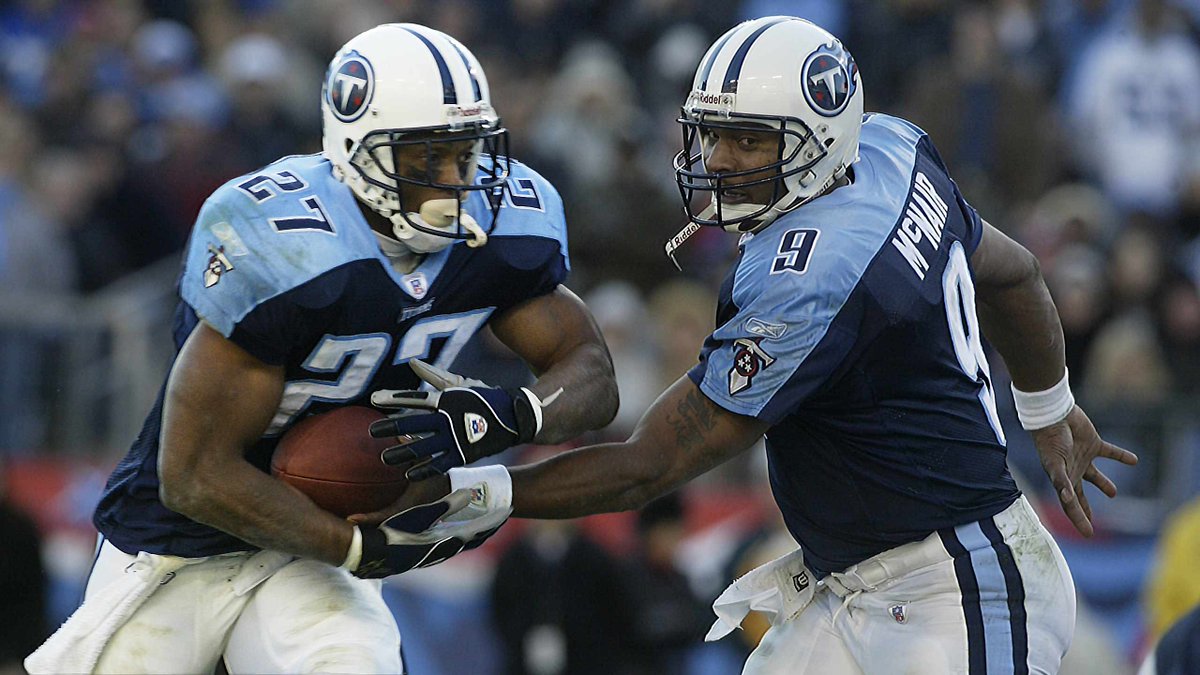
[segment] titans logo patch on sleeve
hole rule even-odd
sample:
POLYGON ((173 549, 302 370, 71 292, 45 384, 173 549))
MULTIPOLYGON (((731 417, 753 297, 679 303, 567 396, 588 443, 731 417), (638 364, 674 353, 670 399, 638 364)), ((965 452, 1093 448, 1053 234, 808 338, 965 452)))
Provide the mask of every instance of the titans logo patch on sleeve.
POLYGON ((737 338, 733 344, 734 352, 733 364, 728 374, 730 395, 735 395, 747 389, 752 385, 754 377, 762 370, 774 363, 776 359, 761 347, 762 338, 737 338))
POLYGON ((210 244, 208 247, 209 257, 203 273, 204 277, 204 287, 210 288, 216 285, 220 280, 222 275, 234 269, 233 265, 225 254, 225 246, 215 246, 210 244))

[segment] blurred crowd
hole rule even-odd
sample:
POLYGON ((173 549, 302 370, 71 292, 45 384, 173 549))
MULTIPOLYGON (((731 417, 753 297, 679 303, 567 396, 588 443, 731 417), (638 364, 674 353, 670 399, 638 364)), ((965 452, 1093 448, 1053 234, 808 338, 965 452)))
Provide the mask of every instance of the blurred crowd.
MULTIPOLYGON (((695 0, 355 0, 6 0, 0 11, 0 291, 89 294, 182 249, 202 201, 222 182, 286 155, 320 150, 319 91, 327 59, 350 36, 381 22, 416 21, 446 31, 471 47, 486 69, 495 105, 511 133, 513 154, 548 177, 562 192, 568 216, 574 289, 585 296, 612 347, 623 404, 611 435, 625 435, 658 392, 691 365, 712 322, 715 290, 733 254, 733 240, 717 230, 701 232, 681 251, 682 275, 664 257, 661 244, 685 223, 670 163, 682 137, 675 120, 701 54, 716 36, 742 19, 772 14, 806 16, 840 36, 861 67, 868 109, 907 117, 928 131, 968 200, 991 222, 1037 254, 1063 320, 1072 382, 1079 397, 1124 415, 1182 405, 1195 412, 1200 384, 1200 3, 1186 0, 742 0, 736 3, 695 0)), ((527 544, 526 556, 567 549, 563 532, 549 531, 527 544)), ((1181 442, 1198 458, 1196 433, 1181 442)))
POLYGON ((1200 390, 1200 48, 1197 4, 1176 0, 1005 0, 993 2, 934 0, 751 0, 712 4, 697 0, 323 1, 313 0, 13 0, 0 4, 0 282, 0 288, 91 292, 182 248, 201 202, 220 183, 285 155, 320 150, 319 90, 324 66, 337 45, 364 28, 386 21, 424 22, 457 36, 479 55, 491 82, 494 101, 512 135, 514 154, 549 177, 566 197, 576 289, 605 296, 613 329, 639 331, 662 322, 650 298, 669 280, 689 279, 713 289, 732 251, 729 239, 708 231, 684 249, 684 276, 673 273, 660 246, 683 222, 670 164, 681 136, 674 121, 697 61, 712 39, 741 18, 786 12, 812 18, 843 38, 861 66, 868 108, 906 116, 928 130, 966 195, 988 220, 1029 246, 1040 258, 1065 322, 1072 379, 1089 399, 1144 405, 1200 390))

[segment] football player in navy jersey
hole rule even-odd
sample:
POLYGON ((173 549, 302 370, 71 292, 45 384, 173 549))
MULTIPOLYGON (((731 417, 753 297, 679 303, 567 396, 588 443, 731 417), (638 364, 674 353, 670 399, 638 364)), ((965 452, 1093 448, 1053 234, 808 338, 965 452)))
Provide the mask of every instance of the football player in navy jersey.
MULTIPOLYGON (((1072 637, 1076 595, 1062 554, 1010 477, 983 335, 1007 362, 1021 424, 1030 432, 1065 511, 1082 535, 1092 535, 1085 479, 1111 498, 1117 488, 1093 463, 1100 457, 1133 464, 1136 456, 1102 440, 1069 391, 1060 322, 1033 255, 981 219, 960 193, 927 135, 908 121, 881 114, 864 115, 861 77, 850 54, 827 31, 795 17, 767 17, 728 30, 705 54, 683 109, 684 150, 676 159, 676 174, 692 224, 667 245, 669 252, 700 226, 718 226, 740 235, 737 260, 721 288, 715 330, 702 346, 698 364, 657 399, 627 442, 585 447, 503 475, 491 469, 455 468, 449 472, 452 486, 481 480, 512 499, 495 512, 533 518, 566 518, 636 508, 765 439, 772 491, 799 549, 738 579, 713 605, 718 617, 708 639, 727 635, 751 609, 766 613, 773 625, 746 663, 745 673, 1055 673, 1072 637), (691 211, 694 194, 706 196, 703 210, 691 211)), ((419 483, 408 500, 447 492, 443 479, 419 483)))
POLYGON ((342 405, 367 405, 374 390, 416 388, 418 373, 450 364, 469 338, 486 325, 540 375, 528 388, 502 389, 473 382, 439 394, 446 432, 415 472, 431 474, 528 441, 555 443, 609 423, 616 411, 616 388, 609 353, 588 310, 563 284, 568 268, 563 206, 554 186, 507 155, 507 134, 492 107, 483 70, 468 49, 444 33, 414 24, 388 24, 354 37, 334 56, 323 87, 324 152, 285 158, 222 186, 206 201, 193 230, 179 284, 181 299, 174 323, 178 355, 144 430, 110 478, 93 519, 102 536, 84 604, 56 635, 25 661, 31 672, 212 672, 221 658, 230 672, 403 672, 398 628, 381 595, 381 577, 437 562, 479 542, 498 524, 470 519, 480 508, 469 488, 376 524, 354 524, 325 511, 268 473, 269 458, 280 436, 299 420, 342 405), (436 536, 420 534, 435 521, 443 524, 436 536))

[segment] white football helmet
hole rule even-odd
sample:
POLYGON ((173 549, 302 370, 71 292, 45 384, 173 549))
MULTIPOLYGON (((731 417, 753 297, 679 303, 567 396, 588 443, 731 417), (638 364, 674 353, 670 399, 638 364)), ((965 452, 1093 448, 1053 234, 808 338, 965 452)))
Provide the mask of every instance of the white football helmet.
POLYGON ((679 122, 683 125, 684 148, 675 158, 676 177, 689 219, 699 225, 719 225, 730 231, 752 231, 823 193, 857 160, 863 109, 863 90, 855 61, 834 36, 812 23, 792 16, 773 16, 740 23, 717 40, 701 60, 679 122), (779 136, 778 160, 765 167, 725 173, 708 172, 703 163, 709 149, 704 147, 706 129, 774 130, 779 136), (719 193, 739 178, 773 168, 775 176, 742 184, 737 187, 774 182, 774 192, 769 204, 720 204, 719 193), (698 213, 692 211, 692 198, 696 192, 710 192, 709 204, 698 213))
POLYGON ((322 91, 323 149, 338 179, 344 182, 363 203, 392 222, 395 237, 418 254, 443 249, 457 239, 466 239, 471 247, 484 244, 499 212, 500 200, 509 176, 508 136, 490 102, 488 84, 482 68, 470 51, 455 39, 439 31, 415 24, 385 24, 359 34, 344 45, 331 60, 322 91), (393 159, 393 150, 406 146, 424 147, 426 159, 436 152, 438 143, 474 141, 465 185, 440 183, 427 162, 424 178, 400 174, 393 159), (422 204, 405 204, 400 188, 402 184, 452 191, 457 198, 429 200, 422 204), (485 230, 461 206, 473 190, 482 192, 493 216, 485 230))

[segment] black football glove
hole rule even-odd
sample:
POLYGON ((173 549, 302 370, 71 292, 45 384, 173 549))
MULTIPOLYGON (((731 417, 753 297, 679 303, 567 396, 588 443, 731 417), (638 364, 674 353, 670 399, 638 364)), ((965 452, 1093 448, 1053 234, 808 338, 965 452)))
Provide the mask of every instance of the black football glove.
POLYGON ((412 507, 389 518, 379 525, 358 525, 361 536, 361 559, 350 571, 359 578, 381 578, 444 561, 464 549, 465 542, 457 537, 443 533, 433 534, 427 531, 443 518, 462 510, 470 500, 469 491, 460 490, 434 502, 412 507))
POLYGON ((428 460, 409 471, 409 479, 419 480, 500 452, 514 445, 531 441, 541 428, 543 403, 528 389, 503 389, 489 386, 477 380, 470 380, 415 359, 409 363, 416 374, 442 391, 382 390, 372 394, 371 402, 378 407, 392 409, 401 408, 418 412, 393 416, 370 425, 370 434, 376 438, 404 437, 404 442, 385 450, 382 456, 386 463, 394 465, 428 460))
MULTIPOLYGON (((498 492, 482 480, 455 490, 437 501, 412 507, 389 518, 377 526, 358 525, 361 536, 361 553, 358 562, 350 569, 353 574, 361 578, 380 578, 440 563, 461 552, 479 546, 502 526, 511 512, 511 488, 498 492)), ((489 467, 486 476, 503 470, 489 467)))

